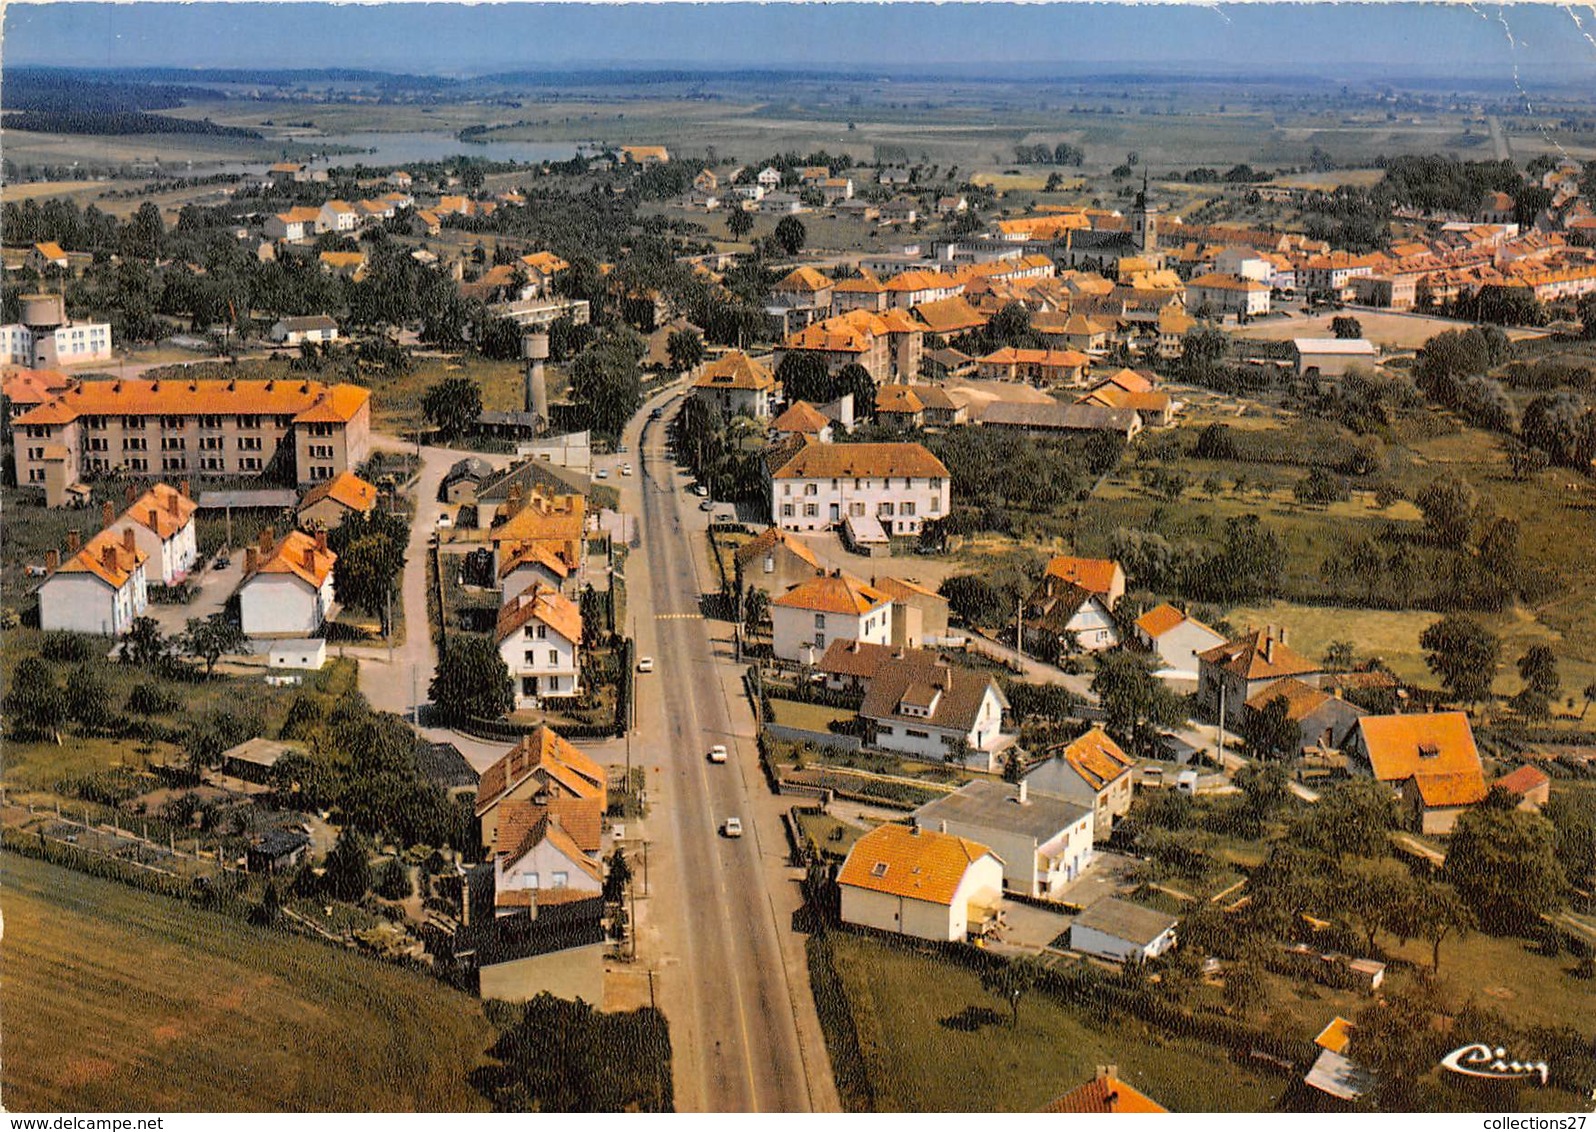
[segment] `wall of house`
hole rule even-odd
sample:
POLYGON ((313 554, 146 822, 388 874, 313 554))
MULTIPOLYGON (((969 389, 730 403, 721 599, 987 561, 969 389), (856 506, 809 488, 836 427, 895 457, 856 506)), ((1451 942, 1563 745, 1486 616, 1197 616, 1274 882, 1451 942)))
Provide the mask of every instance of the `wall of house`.
POLYGON ((601 1004, 603 1000, 604 978, 604 953, 609 945, 598 943, 480 967, 480 993, 482 998, 514 1002, 525 1002, 544 992, 572 1001, 580 999, 591 1004, 601 1004))
POLYGON ((146 570, 152 574, 158 569, 159 575, 155 580, 162 584, 171 585, 192 569, 197 559, 197 543, 194 524, 192 520, 170 538, 163 540, 154 530, 140 522, 122 522, 118 526, 131 528, 134 532, 136 547, 147 555, 146 570))
MULTIPOLYGON (((908 722, 898 718, 877 722, 875 746, 935 762, 941 762, 956 746, 961 733, 953 729, 935 727, 927 721, 908 722)), ((963 738, 972 746, 971 761, 983 765, 988 761, 985 755, 977 750, 971 735, 963 738)))
POLYGON ((784 531, 828 530, 849 516, 876 516, 889 535, 917 535, 925 519, 945 516, 950 510, 950 484, 945 477, 886 477, 876 476, 773 480, 771 490, 772 521, 784 531))
POLYGON ((770 609, 773 627, 773 654, 779 659, 800 662, 805 648, 812 648, 816 659, 833 640, 841 639, 886 645, 891 643, 892 631, 891 604, 887 603, 862 616, 834 613, 821 614, 810 610, 773 605, 770 609))
POLYGON ((1199 664, 1197 657, 1199 653, 1226 643, 1222 636, 1188 620, 1183 622, 1161 636, 1153 645, 1163 664, 1169 668, 1193 678, 1197 675, 1199 664))
POLYGON ((573 597, 576 589, 573 577, 559 578, 551 571, 536 563, 528 562, 516 567, 500 581, 501 589, 501 608, 522 593, 536 582, 544 586, 573 597))
POLYGON ((1114 648, 1119 644, 1118 631, 1112 616, 1095 598, 1086 601, 1066 625, 1067 631, 1074 634, 1076 643, 1082 650, 1090 652, 1114 648))
POLYGON ((579 646, 534 620, 499 643, 499 652, 510 672, 514 688, 515 702, 517 709, 536 707, 540 699, 567 698, 579 694, 579 646), (537 679, 539 691, 535 694, 526 689, 524 680, 537 679), (536 635, 539 628, 545 628, 545 636, 540 639, 536 635))
POLYGON ((1089 864, 1093 856, 1095 821, 1089 810, 1085 815, 1037 847, 1039 862, 1038 890, 1033 894, 1050 899, 1061 899, 1066 885, 1079 877, 1089 864))
MULTIPOLYGON (((239 589, 241 626, 245 634, 252 637, 307 637, 320 629, 331 601, 331 593, 323 594, 295 574, 256 574, 239 589)), ((325 589, 330 590, 331 576, 325 589)))
POLYGON ((92 574, 72 572, 52 574, 39 588, 40 626, 44 631, 64 630, 107 636, 119 636, 144 609, 143 588, 133 578, 118 591, 113 591, 110 585, 92 574))
POLYGON ((509 891, 568 888, 579 891, 596 893, 602 891, 602 881, 589 873, 576 861, 546 839, 539 842, 518 860, 508 861, 503 857, 496 857, 494 863, 496 891, 509 891))
POLYGON ((987 846, 1001 861, 1000 872, 1004 890, 1035 896, 1045 895, 1041 881, 1042 867, 1038 859, 1038 844, 1033 836, 976 822, 954 821, 927 823, 916 819, 916 824, 935 832, 942 832, 967 838, 987 846))
POLYGON ((1175 944, 1175 934, 1173 930, 1165 933, 1144 947, 1132 942, 1075 923, 1070 929, 1070 948, 1074 950, 1120 962, 1130 959, 1140 960, 1156 958, 1175 944))

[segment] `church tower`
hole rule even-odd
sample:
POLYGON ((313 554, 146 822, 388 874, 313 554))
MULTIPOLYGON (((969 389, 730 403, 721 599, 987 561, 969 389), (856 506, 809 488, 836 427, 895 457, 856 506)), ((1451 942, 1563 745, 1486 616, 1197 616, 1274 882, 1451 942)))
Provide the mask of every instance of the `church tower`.
POLYGON ((1144 167, 1144 184, 1135 199, 1132 215, 1132 238, 1138 254, 1146 256, 1155 255, 1158 247, 1157 230, 1158 208, 1149 200, 1148 179, 1147 171, 1144 167))

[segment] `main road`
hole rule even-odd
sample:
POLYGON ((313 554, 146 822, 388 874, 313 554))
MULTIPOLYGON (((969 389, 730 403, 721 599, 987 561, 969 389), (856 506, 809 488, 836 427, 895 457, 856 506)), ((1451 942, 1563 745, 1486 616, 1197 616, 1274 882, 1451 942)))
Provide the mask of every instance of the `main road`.
POLYGON ((837 1105, 826 1054, 819 1038, 799 939, 790 925, 796 899, 779 822, 758 767, 751 710, 735 693, 735 675, 723 640, 714 639, 701 607, 705 594, 719 591, 718 579, 706 578, 694 545, 703 543, 705 522, 665 453, 665 423, 640 416, 625 433, 637 457, 639 475, 623 483, 623 507, 640 515, 641 537, 627 564, 628 617, 641 654, 655 657, 655 672, 638 679, 637 760, 651 770, 649 790, 654 809, 646 823, 653 860, 649 917, 658 938, 662 1006, 671 1024, 677 1109, 688 1111, 812 1111, 837 1105), (725 764, 708 763, 705 752, 712 743, 726 743, 733 757, 725 764), (722 836, 724 820, 740 817, 746 833, 739 840, 722 836))

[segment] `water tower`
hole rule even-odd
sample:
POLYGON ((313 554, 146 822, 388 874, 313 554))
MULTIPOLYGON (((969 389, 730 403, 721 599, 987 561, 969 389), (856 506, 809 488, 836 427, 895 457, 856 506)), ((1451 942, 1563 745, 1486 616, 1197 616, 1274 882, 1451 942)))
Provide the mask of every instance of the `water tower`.
POLYGON ((67 323, 63 295, 41 293, 20 296, 21 321, 28 331, 28 365, 33 368, 48 367, 56 364, 56 332, 67 323))
POLYGON ((534 435, 542 435, 547 431, 550 421, 545 373, 545 362, 549 354, 549 337, 546 332, 536 331, 524 334, 522 338, 522 356, 525 362, 524 410, 534 418, 534 435))

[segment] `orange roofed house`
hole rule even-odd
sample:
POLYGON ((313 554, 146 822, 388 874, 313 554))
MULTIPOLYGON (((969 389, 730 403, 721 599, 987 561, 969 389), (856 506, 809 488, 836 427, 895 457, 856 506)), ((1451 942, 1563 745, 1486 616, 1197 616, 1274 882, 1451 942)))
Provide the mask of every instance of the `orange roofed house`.
POLYGON ((923 523, 950 513, 951 483, 948 469, 928 449, 917 443, 824 444, 810 441, 772 471, 770 485, 771 517, 776 526, 789 531, 825 530, 850 521, 857 527, 861 521, 878 522, 886 535, 917 536, 923 523))
POLYGON ((337 558, 327 547, 325 531, 314 536, 293 530, 278 541, 269 527, 262 532, 258 545, 247 547, 244 576, 238 590, 242 631, 250 637, 306 638, 316 635, 329 615, 334 603, 333 568, 337 558))
POLYGON ((534 581, 530 586, 500 607, 495 630, 495 644, 513 680, 515 708, 537 708, 544 700, 569 698, 580 694, 580 668, 582 637, 582 618, 578 606, 556 590, 534 581))
POLYGON ((486 853, 497 844, 500 821, 516 809, 511 803, 531 802, 559 815, 561 823, 572 832, 600 823, 607 806, 607 777, 602 767, 568 741, 544 725, 522 739, 480 775, 474 811, 480 824, 481 844, 486 853))
POLYGON ((959 942, 995 921, 1001 902, 1004 865, 987 846, 961 837, 888 822, 863 836, 855 843, 838 875, 842 922, 942 942, 959 942))
POLYGON ((726 420, 741 416, 761 420, 769 419, 777 383, 770 370, 741 351, 731 351, 705 367, 693 384, 693 395, 716 406, 726 420))
POLYGON ((1094 1079, 1044 1105, 1040 1112, 1054 1114, 1151 1114, 1166 1113, 1168 1110, 1120 1078, 1117 1065, 1097 1066, 1094 1079))
POLYGON ((1134 760, 1100 727, 1095 727, 1070 743, 1054 751, 1050 757, 1030 768, 1023 780, 1031 792, 1061 798, 1093 809, 1095 837, 1107 838, 1116 819, 1128 813, 1132 801, 1134 760))
POLYGON ((1347 743, 1349 764, 1394 787, 1411 817, 1414 828, 1425 834, 1449 834, 1461 812, 1485 799, 1487 792, 1481 761, 1467 716, 1461 712, 1399 715, 1367 716, 1359 719, 1347 743))
POLYGON ((84 545, 77 531, 69 531, 64 561, 55 549, 46 553, 46 578, 38 588, 40 627, 45 631, 66 630, 113 637, 120 636, 147 607, 146 555, 137 546, 132 526, 108 527, 84 545))
POLYGON ((146 555, 152 580, 168 586, 182 582, 198 559, 195 515, 198 505, 188 497, 186 482, 181 490, 160 482, 132 500, 115 526, 132 529, 138 549, 146 555))
POLYGON ((1222 708, 1225 725, 1238 729, 1245 721, 1247 702, 1271 684, 1291 676, 1307 685, 1317 688, 1325 674, 1322 664, 1310 660, 1288 647, 1286 629, 1269 626, 1198 654, 1198 704, 1208 719, 1218 719, 1222 708))
POLYGON ((375 506, 377 499, 377 488, 346 469, 332 479, 311 488, 301 500, 298 511, 298 522, 306 529, 331 529, 340 525, 346 516, 352 514, 369 514, 375 506))
POLYGON ((137 475, 256 476, 280 459, 291 459, 295 481, 303 485, 326 481, 365 460, 370 432, 370 391, 352 384, 327 385, 313 380, 129 380, 85 381, 14 419, 15 469, 19 485, 44 485, 48 444, 65 448, 68 474, 78 477, 119 469, 137 475))
POLYGON ((773 599, 770 608, 773 632, 772 653, 779 659, 802 662, 809 657, 820 658, 833 640, 841 639, 881 645, 892 643, 892 599, 888 594, 842 572, 833 572, 799 583, 773 599))

